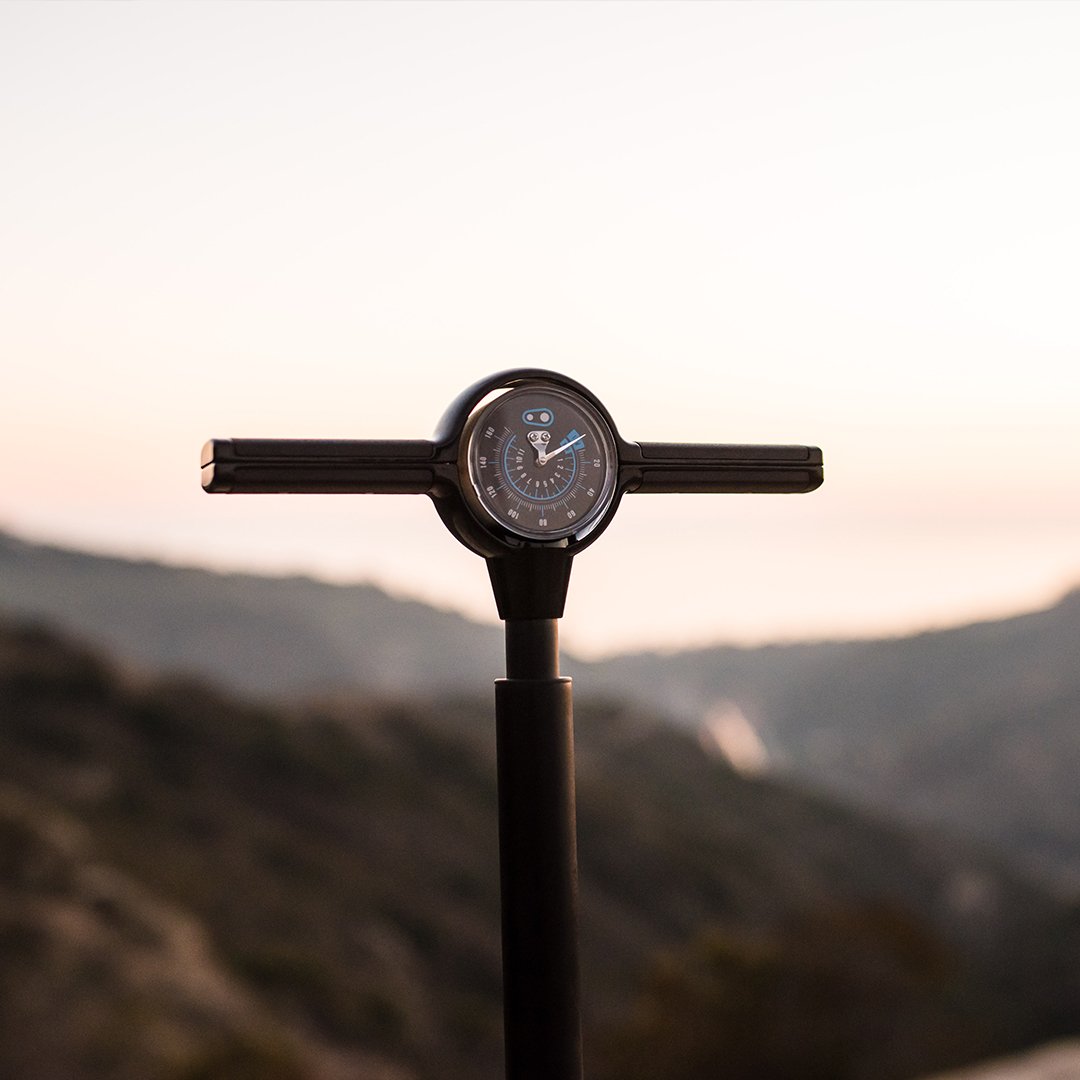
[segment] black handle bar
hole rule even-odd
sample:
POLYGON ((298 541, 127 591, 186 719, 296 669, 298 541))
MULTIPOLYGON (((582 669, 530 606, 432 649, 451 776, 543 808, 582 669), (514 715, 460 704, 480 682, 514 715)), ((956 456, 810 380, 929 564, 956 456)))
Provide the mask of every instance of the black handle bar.
POLYGON ((800 493, 812 491, 823 483, 822 451, 816 447, 798 446, 682 444, 672 443, 625 443, 621 450, 620 482, 628 492, 674 493, 800 493))
POLYGON ((288 439, 214 439, 207 442, 202 451, 202 486, 209 493, 378 493, 430 494, 436 482, 435 444, 426 440, 310 440, 288 439))
MULTIPOLYGON (((214 439, 205 444, 202 455, 202 486, 210 493, 369 493, 432 494, 448 464, 436 443, 426 440, 214 439)), ((665 493, 796 493, 812 491, 823 482, 822 452, 815 447, 654 443, 630 443, 620 440, 619 488, 628 492, 665 493)))

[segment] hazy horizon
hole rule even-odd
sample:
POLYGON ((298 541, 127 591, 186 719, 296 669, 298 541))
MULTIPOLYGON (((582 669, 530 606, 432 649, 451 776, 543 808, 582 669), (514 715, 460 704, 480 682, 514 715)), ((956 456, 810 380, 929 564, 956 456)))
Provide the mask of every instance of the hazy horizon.
MULTIPOLYGON (((579 647, 572 626, 568 635, 565 619, 561 636, 565 649, 584 660, 602 660, 639 651, 665 652, 689 649, 730 646, 752 648, 781 645, 896 639, 1026 616, 1051 609, 1080 588, 1079 580, 1040 600, 1015 608, 990 609, 955 619, 888 627, 876 631, 869 627, 865 632, 729 638, 705 635, 699 638, 688 636, 657 640, 628 638, 625 644, 617 642, 607 648, 579 647)), ((372 586, 401 601, 421 603, 487 625, 499 625, 493 602, 490 611, 442 601, 438 598, 372 578, 337 576, 301 566, 256 567, 248 560, 232 563, 170 557, 156 551, 92 544, 82 545, 62 539, 21 534, 0 524, 0 535, 9 535, 19 542, 103 558, 155 563, 178 570, 190 569, 225 575, 252 575, 269 579, 299 577, 337 587, 372 586)))

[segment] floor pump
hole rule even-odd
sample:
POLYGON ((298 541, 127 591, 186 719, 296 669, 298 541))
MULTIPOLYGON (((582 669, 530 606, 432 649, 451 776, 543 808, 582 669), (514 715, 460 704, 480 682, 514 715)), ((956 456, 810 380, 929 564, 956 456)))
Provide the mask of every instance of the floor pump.
POLYGON ((486 561, 500 618, 505 623, 506 675, 495 684, 506 1080, 582 1080, 577 944, 577 879, 571 681, 559 674, 558 620, 562 617, 573 557, 597 538, 611 521, 623 495, 633 493, 793 493, 813 491, 823 480, 822 451, 807 446, 721 445, 630 442, 620 436, 604 404, 581 384, 553 371, 528 368, 500 372, 471 385, 448 407, 431 440, 345 440, 213 439, 202 450, 202 485, 210 493, 387 493, 427 495, 453 536, 486 561))

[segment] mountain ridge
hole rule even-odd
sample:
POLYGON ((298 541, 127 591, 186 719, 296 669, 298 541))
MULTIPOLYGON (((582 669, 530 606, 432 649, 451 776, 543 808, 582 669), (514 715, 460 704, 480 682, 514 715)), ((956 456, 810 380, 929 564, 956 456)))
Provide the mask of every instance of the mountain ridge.
POLYGON ((268 699, 351 685, 379 694, 406 690, 426 695, 469 688, 468 673, 484 667, 494 675, 502 655, 500 629, 415 600, 399 599, 372 584, 336 585, 298 574, 275 577, 173 565, 154 560, 99 555, 51 545, 30 543, 0 531, 0 609, 22 617, 39 617, 103 644, 123 660, 152 669, 181 671, 268 699), (432 643, 455 643, 452 654, 432 643), (388 627, 403 627, 405 632, 386 633, 388 627))
MULTIPOLYGON (((740 760, 908 824, 945 828, 998 849, 1057 888, 1080 892, 1080 809, 1074 797, 1074 777, 1080 773, 1080 664, 1080 590, 1069 590, 1058 603, 1041 611, 902 637, 630 654, 592 663, 564 654, 563 672, 575 678, 576 696, 625 700, 691 728, 736 726, 735 736, 750 740, 752 754, 740 760)), ((302 578, 264 578, 89 555, 20 541, 0 533, 0 611, 46 620, 105 644, 115 655, 151 670, 177 669, 265 700, 340 691, 437 701, 450 695, 487 693, 504 664, 500 630, 414 601, 396 600, 373 586, 337 586, 302 578)))

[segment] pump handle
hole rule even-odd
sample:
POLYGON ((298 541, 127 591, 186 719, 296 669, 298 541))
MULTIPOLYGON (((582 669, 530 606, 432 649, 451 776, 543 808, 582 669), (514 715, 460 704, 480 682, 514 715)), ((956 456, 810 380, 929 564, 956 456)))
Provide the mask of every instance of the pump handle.
POLYGON ((732 445, 657 443, 627 443, 621 456, 621 484, 628 492, 667 493, 800 493, 812 491, 823 483, 822 451, 818 448, 794 445, 732 445))
POLYGON ((430 494, 435 483, 435 444, 426 440, 320 440, 316 439, 212 439, 204 445, 201 462, 202 486, 209 493, 313 493, 430 494))

